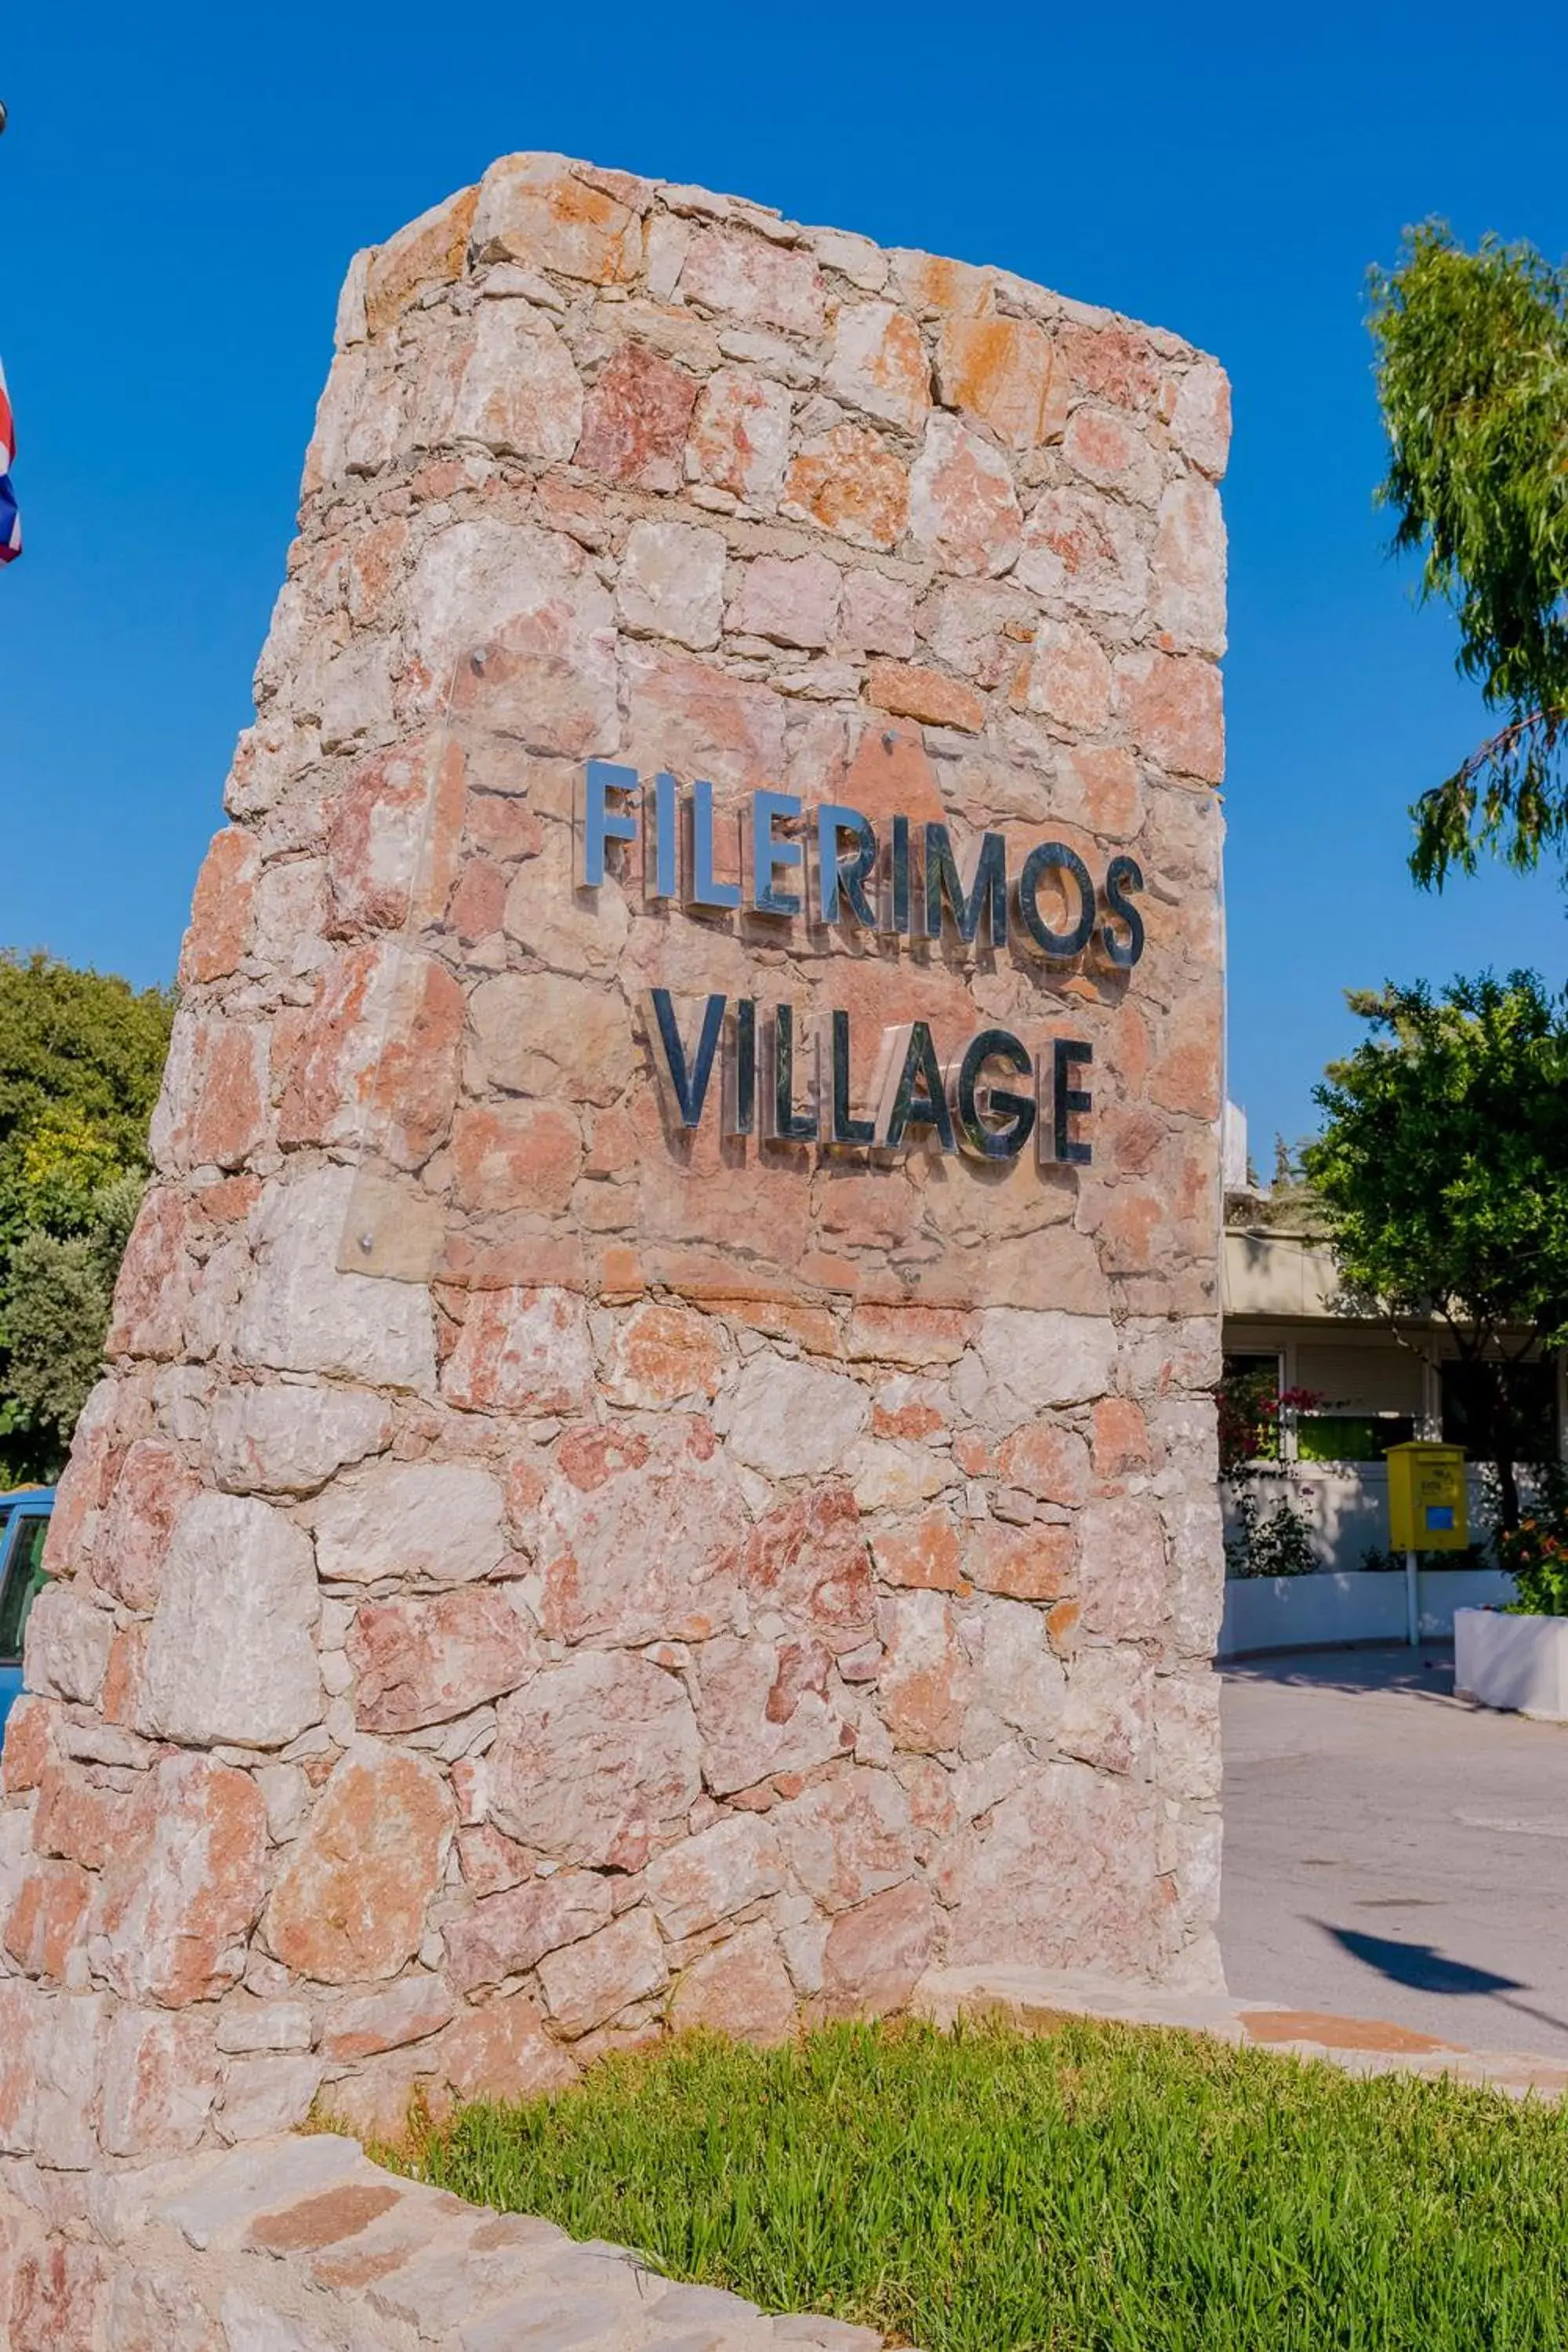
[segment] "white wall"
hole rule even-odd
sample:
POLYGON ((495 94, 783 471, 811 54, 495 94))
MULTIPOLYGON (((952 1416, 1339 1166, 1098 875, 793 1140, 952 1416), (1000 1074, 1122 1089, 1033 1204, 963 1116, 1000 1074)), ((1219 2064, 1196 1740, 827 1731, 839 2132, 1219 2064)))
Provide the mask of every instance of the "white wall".
MULTIPOLYGON (((1227 1580, 1218 1654, 1222 1658, 1281 1649, 1329 1647, 1358 1643, 1404 1641, 1406 1632, 1405 1579, 1402 1573, 1327 1573, 1279 1579, 1227 1580)), ((1498 1570, 1449 1570, 1422 1571, 1419 1580, 1420 1631, 1425 1639, 1447 1639, 1453 1633, 1455 1610, 1496 1607, 1513 1598, 1513 1580, 1498 1570)))
MULTIPOLYGON (((1248 1486, 1266 1514, 1286 1495, 1309 1516, 1319 1566, 1326 1570, 1358 1573, 1366 1549, 1389 1549, 1387 1464, 1296 1463, 1286 1471, 1265 1465, 1248 1486)), ((1482 1496, 1480 1472, 1472 1468, 1468 1476, 1471 1539, 1476 1538, 1482 1496)), ((1226 1537, 1235 1533, 1234 1495, 1228 1486, 1221 1488, 1226 1537)))

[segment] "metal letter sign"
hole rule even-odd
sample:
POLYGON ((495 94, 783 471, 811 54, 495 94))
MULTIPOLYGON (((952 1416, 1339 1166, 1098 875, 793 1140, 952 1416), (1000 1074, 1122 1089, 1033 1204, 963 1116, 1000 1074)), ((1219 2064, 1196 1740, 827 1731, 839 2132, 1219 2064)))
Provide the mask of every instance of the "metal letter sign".
MULTIPOLYGON (((579 799, 577 887, 595 892, 613 868, 654 907, 679 907, 698 919, 737 916, 859 929, 883 938, 961 945, 1061 967, 1097 952, 1111 971, 1131 971, 1144 951, 1144 926, 1135 902, 1145 879, 1131 856, 1113 856, 1098 887, 1082 856, 1058 840, 1031 847, 1014 880, 1002 833, 983 832, 963 874, 946 824, 893 814, 880 829, 858 808, 825 802, 807 815, 797 795, 767 787, 751 792, 739 831, 741 880, 722 877, 713 784, 698 778, 683 790, 668 771, 645 780, 633 769, 596 759, 585 763, 579 799)), ((1090 1163, 1093 1097, 1082 1076, 1093 1059, 1089 1042, 1056 1035, 1032 1047, 1010 1030, 986 1025, 944 1059, 928 1022, 918 1019, 879 1034, 867 1088, 857 1094, 850 1012, 838 1007, 803 1033, 794 1005, 715 992, 682 1011, 666 987, 649 989, 649 1038, 675 1126, 689 1132, 701 1126, 711 1097, 724 1134, 748 1138, 760 1130, 769 1140, 840 1152, 894 1153, 916 1141, 994 1163, 1018 1158, 1033 1139, 1039 1161, 1074 1168, 1090 1163)))

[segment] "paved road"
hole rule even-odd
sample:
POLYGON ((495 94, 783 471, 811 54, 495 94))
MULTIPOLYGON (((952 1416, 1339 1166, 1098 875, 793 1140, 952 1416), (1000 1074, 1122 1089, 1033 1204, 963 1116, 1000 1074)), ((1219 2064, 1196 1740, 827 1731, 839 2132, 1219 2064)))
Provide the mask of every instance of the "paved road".
POLYGON ((1452 1649, 1435 1645, 1417 1653, 1383 1648, 1244 1661, 1225 1668, 1226 1832, 1222 1941, 1232 1995, 1390 2021, 1479 2048, 1512 2048, 1568 2058, 1568 1729, 1471 1708, 1452 1697, 1452 1649))

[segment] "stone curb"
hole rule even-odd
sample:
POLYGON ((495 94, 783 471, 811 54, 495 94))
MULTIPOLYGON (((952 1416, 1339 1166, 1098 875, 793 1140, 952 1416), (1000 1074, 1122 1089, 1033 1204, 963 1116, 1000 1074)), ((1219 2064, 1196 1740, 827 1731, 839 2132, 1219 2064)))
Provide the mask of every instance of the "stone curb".
POLYGON ((1064 2015, 1196 2032, 1238 2046, 1262 2046, 1331 2063, 1359 2076, 1401 2073, 1498 2089, 1520 2097, 1531 2093, 1556 2099, 1568 2090, 1568 2064, 1529 2053, 1477 2051, 1382 2020, 1367 2020, 1231 1999, 1223 1993, 1159 1990, 1079 1971, 976 1967, 929 1970, 915 1990, 914 2012, 948 2030, 963 2020, 999 2019, 1014 2026, 1047 2031, 1064 2015))
POLYGON ((352 2138, 327 2135, 260 2141, 219 2156, 73 2182, 19 2160, 0 2168, 0 2312, 10 2303, 12 2352, 416 2352, 428 2344, 467 2352, 880 2352, 880 2334, 812 2314, 772 2317, 739 2295, 667 2280, 629 2250, 597 2241, 579 2242, 548 2221, 479 2208, 376 2167, 352 2138))

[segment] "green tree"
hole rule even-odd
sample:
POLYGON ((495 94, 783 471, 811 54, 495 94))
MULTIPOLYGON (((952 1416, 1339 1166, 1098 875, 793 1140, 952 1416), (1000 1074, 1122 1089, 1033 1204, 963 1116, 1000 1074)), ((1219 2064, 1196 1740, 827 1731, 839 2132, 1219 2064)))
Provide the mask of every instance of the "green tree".
POLYGON ((1533 1349, 1568 1344, 1568 998, 1549 996, 1534 973, 1516 971, 1504 979, 1456 980, 1436 998, 1424 984, 1349 994, 1350 1004, 1373 1033, 1315 1090, 1324 1127, 1302 1154, 1349 1305, 1382 1315, 1408 1344, 1424 1347, 1436 1317, 1487 1396, 1504 1528, 1518 1526, 1521 1419, 1508 1370, 1533 1349))
POLYGON ((1422 555, 1421 594, 1447 601, 1459 623, 1458 666, 1500 722, 1494 732, 1415 803, 1412 871, 1423 886, 1441 885, 1452 866, 1471 872, 1483 847, 1526 869, 1547 849, 1568 846, 1568 268, 1552 267, 1532 247, 1486 237, 1474 254, 1462 249, 1440 222, 1408 232, 1397 267, 1373 272, 1371 325, 1378 348, 1377 383, 1392 457, 1380 499, 1396 516, 1394 549, 1422 555))
POLYGON ((167 1047, 174 1006, 172 991, 133 992, 123 980, 78 970, 43 955, 0 951, 0 1481, 51 1475, 62 1464, 75 1420, 100 1364, 114 1279, 147 1173, 146 1137, 167 1047))

